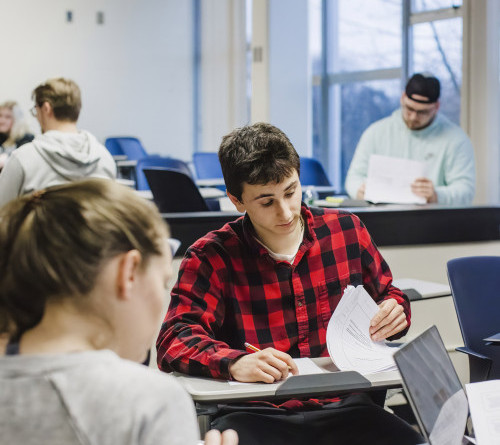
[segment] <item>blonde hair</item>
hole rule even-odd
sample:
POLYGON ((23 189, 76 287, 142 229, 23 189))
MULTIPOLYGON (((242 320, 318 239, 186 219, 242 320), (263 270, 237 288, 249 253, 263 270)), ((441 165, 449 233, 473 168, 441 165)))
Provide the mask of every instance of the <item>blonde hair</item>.
POLYGON ((29 132, 29 128, 25 120, 21 109, 16 101, 7 101, 0 104, 0 109, 7 109, 11 111, 13 115, 13 124, 11 129, 6 140, 3 145, 6 147, 15 145, 17 140, 21 139, 25 135, 29 132))
POLYGON ((62 121, 77 122, 82 105, 80 88, 73 80, 62 78, 54 78, 48 80, 34 89, 32 97, 36 104, 41 107, 44 102, 48 102, 52 107, 56 119, 62 121))
POLYGON ((17 339, 27 330, 38 324, 43 316, 45 305, 49 299, 79 298, 88 295, 95 285, 101 269, 106 263, 117 255, 135 249, 141 253, 144 268, 152 255, 161 255, 168 229, 158 212, 152 205, 136 195, 133 191, 112 181, 103 179, 90 179, 52 187, 24 196, 9 203, 0 210, 0 333, 6 333, 11 339, 17 339))

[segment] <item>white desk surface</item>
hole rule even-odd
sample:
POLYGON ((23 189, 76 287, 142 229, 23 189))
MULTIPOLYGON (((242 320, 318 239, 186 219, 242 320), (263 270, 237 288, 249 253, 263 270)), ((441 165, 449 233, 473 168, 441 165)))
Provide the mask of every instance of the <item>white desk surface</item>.
POLYGON ((127 159, 123 160, 116 160, 116 163, 117 167, 135 167, 137 164, 137 160, 130 160, 127 159))
POLYGON ((128 187, 136 189, 135 188, 135 181, 133 180, 121 178, 116 178, 116 182, 122 185, 124 185, 128 187))
POLYGON ((430 298, 447 296, 451 295, 451 291, 449 285, 409 278, 401 278, 393 280, 393 285, 397 287, 402 290, 405 289, 414 289, 422 295, 422 298, 430 298))
MULTIPOLYGON (((255 400, 272 399, 275 395, 276 391, 283 382, 273 383, 274 384, 257 383, 234 385, 230 385, 227 381, 201 377, 196 377, 178 373, 173 373, 188 392, 195 402, 232 402, 248 400, 255 400)), ((402 384, 400 375, 398 371, 389 371, 364 376, 372 384, 372 389, 401 387, 402 384)), ((329 357, 313 358, 313 361, 322 368, 331 372, 336 369, 329 357)))
POLYGON ((217 198, 226 197, 226 193, 223 191, 219 189, 212 187, 200 187, 199 190, 202 197, 206 199, 209 198, 217 198))
POLYGON ((307 185, 301 185, 302 189, 303 192, 308 189, 315 190, 313 191, 320 192, 328 192, 332 193, 332 195, 336 193, 336 191, 334 187, 332 186, 327 186, 307 185))
POLYGON ((222 178, 211 178, 207 179, 198 179, 195 181, 197 186, 200 187, 207 187, 224 186, 225 184, 224 179, 222 178))
POLYGON ((153 201, 153 195, 151 191, 152 190, 135 190, 135 193, 145 199, 153 201))
MULTIPOLYGON (((218 189, 214 188, 210 188, 200 188, 200 193, 203 198, 215 198, 224 197, 225 193, 218 189)), ((137 194, 145 199, 153 200, 153 195, 151 190, 135 190, 136 194, 137 194)), ((135 185, 135 181, 125 180, 128 183, 125 185, 130 185, 128 182, 131 182, 135 185)), ((122 183, 124 180, 118 180, 122 183)))

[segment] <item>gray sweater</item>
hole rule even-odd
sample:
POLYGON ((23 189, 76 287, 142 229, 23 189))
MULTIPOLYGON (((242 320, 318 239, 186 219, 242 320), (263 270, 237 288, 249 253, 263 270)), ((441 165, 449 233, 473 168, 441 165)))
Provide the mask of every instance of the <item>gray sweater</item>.
POLYGON ((111 351, 104 350, 58 355, 28 355, 0 357, 0 444, 47 445, 84 445, 180 444, 197 444, 198 430, 194 408, 190 398, 173 377, 131 362, 121 359, 111 351))
POLYGON ((9 160, 0 173, 0 207, 11 200, 21 195, 50 186, 90 177, 107 178, 114 179, 116 175, 116 165, 109 151, 89 132, 81 130, 77 133, 68 133, 52 130, 37 137, 30 143, 24 145, 13 152, 9 160))

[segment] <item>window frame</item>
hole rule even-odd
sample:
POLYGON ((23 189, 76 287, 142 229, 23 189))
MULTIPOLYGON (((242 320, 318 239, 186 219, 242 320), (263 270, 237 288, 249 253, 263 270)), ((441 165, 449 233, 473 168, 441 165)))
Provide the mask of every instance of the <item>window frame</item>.
MULTIPOLYGON (((321 0, 321 33, 322 39, 321 62, 321 72, 312 76, 312 87, 320 87, 320 123, 319 146, 314 146, 314 140, 312 146, 313 151, 326 168, 333 185, 338 192, 344 190, 345 179, 342 175, 342 162, 338 162, 341 156, 340 97, 338 93, 335 102, 335 110, 331 110, 329 96, 333 88, 342 84, 382 80, 400 80, 401 91, 413 70, 413 63, 411 55, 413 54, 413 26, 417 24, 460 18, 464 16, 464 5, 459 5, 427 11, 412 12, 412 0, 402 0, 402 38, 401 65, 398 67, 358 71, 345 71, 334 73, 328 71, 329 57, 336 58, 329 46, 329 36, 325 30, 337 28, 327 21, 330 15, 329 7, 336 7, 338 1, 321 0), (336 136, 332 142, 332 134, 336 136)), ((463 100, 461 96, 461 116, 463 113, 463 100)), ((462 55, 462 72, 464 65, 464 55, 462 55)))

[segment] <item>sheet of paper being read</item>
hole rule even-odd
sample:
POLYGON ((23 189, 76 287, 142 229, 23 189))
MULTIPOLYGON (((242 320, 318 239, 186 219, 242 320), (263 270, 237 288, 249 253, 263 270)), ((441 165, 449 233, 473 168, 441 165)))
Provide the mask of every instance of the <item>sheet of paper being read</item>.
POLYGON ((413 160, 379 155, 371 155, 369 162, 366 184, 365 199, 374 203, 421 204, 425 204, 427 199, 415 195, 411 190, 411 184, 416 178, 425 177, 425 163, 413 160))
POLYGON ((330 357, 340 370, 353 370, 363 374, 369 374, 384 371, 396 370, 396 366, 392 356, 396 348, 389 347, 383 342, 375 342, 371 340, 369 332, 370 322, 378 310, 378 306, 362 286, 347 286, 342 297, 329 322, 327 329, 327 345, 330 357))
POLYGON ((478 445, 498 445, 500 442, 500 380, 486 381, 466 384, 466 389, 472 421, 478 445))

